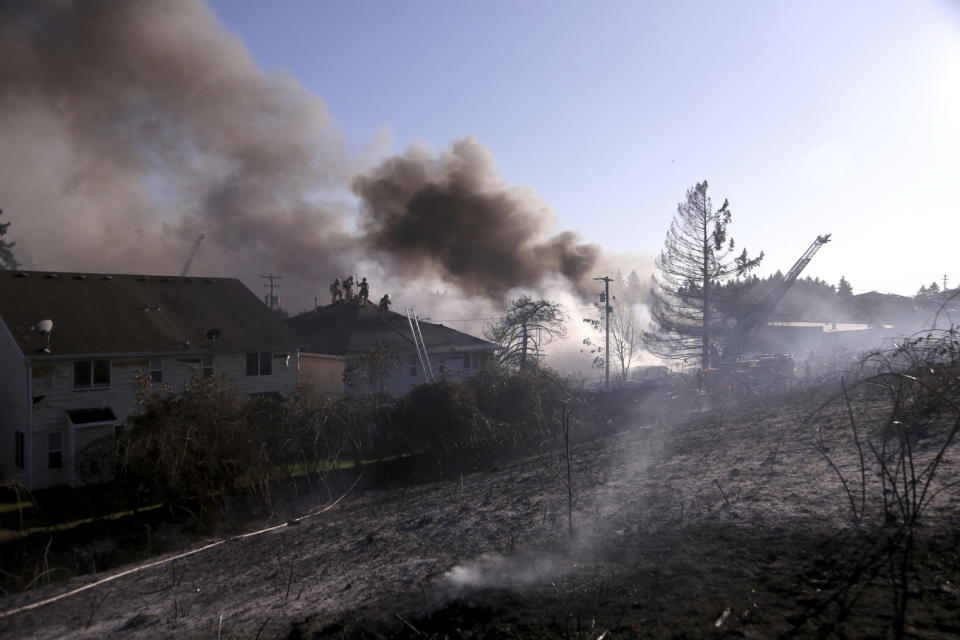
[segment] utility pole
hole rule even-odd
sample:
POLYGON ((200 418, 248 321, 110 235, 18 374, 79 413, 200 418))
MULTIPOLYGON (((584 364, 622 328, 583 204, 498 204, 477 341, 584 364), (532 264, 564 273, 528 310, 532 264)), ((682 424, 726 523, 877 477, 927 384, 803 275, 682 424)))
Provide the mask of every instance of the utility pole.
POLYGON ((269 294, 265 296, 265 302, 270 309, 273 310, 277 307, 279 307, 279 294, 275 295, 274 292, 275 290, 279 291, 280 285, 274 282, 281 280, 282 276, 270 274, 262 274, 260 278, 269 280, 269 284, 264 284, 264 287, 269 289, 269 294))
POLYGON ((605 330, 605 349, 604 353, 605 371, 605 390, 609 392, 609 377, 610 361, 609 338, 609 321, 610 315, 613 309, 610 304, 609 289, 609 284, 613 279, 607 276, 594 278, 594 280, 604 281, 605 290, 601 300, 604 306, 605 330))
POLYGON ((945 292, 947 290, 947 286, 948 276, 947 274, 944 274, 943 279, 943 289, 941 289, 945 292))

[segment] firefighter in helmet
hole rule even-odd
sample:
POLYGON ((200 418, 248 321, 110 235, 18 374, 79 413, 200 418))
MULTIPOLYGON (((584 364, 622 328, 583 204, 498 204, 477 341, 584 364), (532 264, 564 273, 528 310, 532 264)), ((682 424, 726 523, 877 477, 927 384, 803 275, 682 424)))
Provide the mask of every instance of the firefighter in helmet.
POLYGON ((346 301, 351 301, 353 298, 352 287, 353 289, 354 281, 352 274, 346 278, 343 282, 344 293, 346 301))

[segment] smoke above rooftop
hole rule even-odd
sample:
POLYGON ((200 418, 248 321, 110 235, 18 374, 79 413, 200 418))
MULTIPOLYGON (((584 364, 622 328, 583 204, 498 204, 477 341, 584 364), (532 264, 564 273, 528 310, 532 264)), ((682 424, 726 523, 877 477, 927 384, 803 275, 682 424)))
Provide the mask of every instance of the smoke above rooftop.
POLYGON ((569 232, 553 232, 553 211, 530 191, 509 186, 498 177, 491 154, 469 136, 436 154, 413 147, 371 169, 356 159, 324 102, 289 75, 266 73, 257 66, 239 38, 222 27, 208 6, 199 0, 40 0, 28 3, 0 2, 0 137, 5 145, 0 161, 0 192, 13 235, 33 268, 54 270, 177 273, 198 233, 207 236, 193 271, 253 279, 269 269, 310 289, 300 300, 311 300, 335 276, 354 272, 360 263, 373 261, 385 275, 444 283, 466 294, 500 301, 510 289, 561 281, 580 293, 600 251, 569 232))
POLYGON ((492 156, 473 137, 454 142, 448 151, 435 156, 415 148, 382 163, 379 167, 354 179, 353 190, 363 201, 361 219, 365 242, 369 247, 390 257, 402 271, 416 275, 423 272, 439 273, 466 293, 499 299, 515 287, 538 287, 552 274, 559 274, 582 292, 600 253, 596 246, 580 243, 574 233, 566 232, 547 238, 544 233, 553 217, 552 211, 531 190, 509 187, 499 179, 492 156))

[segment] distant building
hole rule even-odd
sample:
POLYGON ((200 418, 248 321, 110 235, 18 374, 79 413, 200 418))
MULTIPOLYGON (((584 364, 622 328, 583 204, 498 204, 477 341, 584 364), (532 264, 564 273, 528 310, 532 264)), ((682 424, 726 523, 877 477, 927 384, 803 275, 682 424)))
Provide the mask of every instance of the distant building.
MULTIPOLYGON (((425 363, 421 365, 408 318, 404 315, 390 311, 382 317, 377 306, 369 302, 338 302, 288 318, 287 323, 300 337, 305 346, 301 356, 301 382, 326 395, 359 395, 382 390, 392 396, 404 396, 412 387, 427 382, 425 363), (387 357, 378 359, 377 352, 387 357)), ((475 373, 500 349, 498 345, 442 325, 420 320, 419 325, 431 369, 436 378, 461 379, 475 373)))
POLYGON ((823 355, 824 353, 844 350, 857 351, 880 347, 884 339, 893 334, 894 325, 888 324, 873 325, 864 323, 796 321, 792 322, 769 322, 755 331, 748 343, 749 353, 791 353, 801 359, 811 353, 823 355))
POLYGON ((0 470, 5 479, 21 481, 30 491, 57 485, 76 486, 110 479, 111 465, 96 452, 112 453, 115 434, 134 408, 135 378, 139 372, 176 390, 192 377, 228 373, 241 391, 250 394, 286 394, 298 386, 299 338, 238 279, 0 271, 0 470))

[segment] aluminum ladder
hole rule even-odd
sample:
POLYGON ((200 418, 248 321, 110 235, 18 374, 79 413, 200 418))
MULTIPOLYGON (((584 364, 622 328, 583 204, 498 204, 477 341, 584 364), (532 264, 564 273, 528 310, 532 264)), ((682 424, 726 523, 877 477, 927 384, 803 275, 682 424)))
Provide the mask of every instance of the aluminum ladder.
POLYGON ((406 313, 412 336, 419 360, 427 382, 435 382, 435 377, 430 362, 420 328, 419 322, 413 307, 407 307, 406 313))

